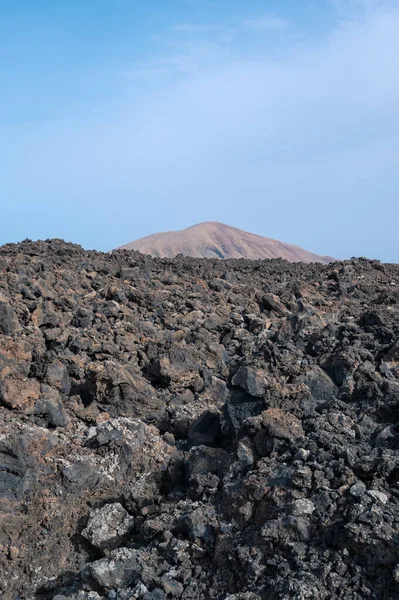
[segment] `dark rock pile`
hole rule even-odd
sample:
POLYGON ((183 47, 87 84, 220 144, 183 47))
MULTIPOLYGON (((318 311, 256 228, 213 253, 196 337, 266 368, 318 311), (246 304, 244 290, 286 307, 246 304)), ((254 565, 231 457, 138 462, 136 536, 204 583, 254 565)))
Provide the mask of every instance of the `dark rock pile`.
POLYGON ((55 240, 33 243, 29 241, 0 248, 0 595, 3 600, 181 600, 397 599, 399 590, 399 267, 361 259, 327 265, 295 265, 281 261, 212 261, 183 258, 157 260, 124 251, 106 255, 55 240))

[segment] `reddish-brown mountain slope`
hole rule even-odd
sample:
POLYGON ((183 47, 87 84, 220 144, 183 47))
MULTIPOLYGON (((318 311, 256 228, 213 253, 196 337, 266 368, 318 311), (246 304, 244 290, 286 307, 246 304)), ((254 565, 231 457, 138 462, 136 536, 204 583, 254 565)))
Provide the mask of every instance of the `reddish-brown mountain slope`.
POLYGON ((186 256, 223 259, 236 258, 256 259, 283 258, 291 262, 320 262, 327 263, 333 261, 333 257, 320 256, 307 251, 299 247, 257 235, 217 222, 205 222, 180 231, 175 231, 153 234, 124 245, 121 249, 137 250, 142 253, 158 257, 166 257, 171 258, 181 253, 186 256))

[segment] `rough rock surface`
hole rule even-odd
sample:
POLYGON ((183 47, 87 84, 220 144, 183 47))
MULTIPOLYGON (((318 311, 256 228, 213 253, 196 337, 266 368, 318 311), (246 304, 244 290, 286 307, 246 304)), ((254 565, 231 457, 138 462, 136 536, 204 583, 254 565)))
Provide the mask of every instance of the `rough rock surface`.
POLYGON ((399 267, 361 259, 327 265, 290 264, 282 260, 249 262, 190 259, 152 259, 133 252, 97 253, 57 240, 30 242, 0 247, 0 597, 4 600, 285 600, 294 599, 395 600, 399 593, 399 267))
POLYGON ((122 542, 126 540, 134 525, 134 517, 130 516, 119 502, 111 504, 105 504, 102 508, 96 509, 91 513, 86 529, 82 530, 82 535, 94 546, 101 550, 112 549, 122 545, 122 542))

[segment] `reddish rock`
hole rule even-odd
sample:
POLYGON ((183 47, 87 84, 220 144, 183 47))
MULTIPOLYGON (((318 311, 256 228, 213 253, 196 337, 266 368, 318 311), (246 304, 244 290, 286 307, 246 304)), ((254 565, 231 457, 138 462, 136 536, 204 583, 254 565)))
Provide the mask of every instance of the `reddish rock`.
POLYGON ((40 383, 34 379, 17 379, 11 376, 5 379, 1 384, 0 389, 1 399, 5 405, 13 409, 17 409, 27 414, 32 413, 35 403, 40 397, 41 390, 40 383))

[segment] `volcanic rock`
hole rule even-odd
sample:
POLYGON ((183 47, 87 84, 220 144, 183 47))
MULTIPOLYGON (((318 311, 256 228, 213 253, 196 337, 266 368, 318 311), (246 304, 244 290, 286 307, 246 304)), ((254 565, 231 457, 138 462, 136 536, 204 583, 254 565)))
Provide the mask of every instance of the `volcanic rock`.
POLYGON ((361 258, 339 263, 293 264, 284 260, 210 260, 183 257, 157 259, 126 250, 103 254, 57 240, 30 242, 0 247, 0 597, 5 600, 245 600, 317 598, 321 600, 392 600, 399 597, 398 550, 399 490, 399 267, 361 258))
POLYGON ((134 525, 134 518, 130 516, 120 503, 113 503, 92 511, 86 528, 82 531, 82 535, 87 539, 95 546, 101 550, 118 548, 127 537, 134 525))

